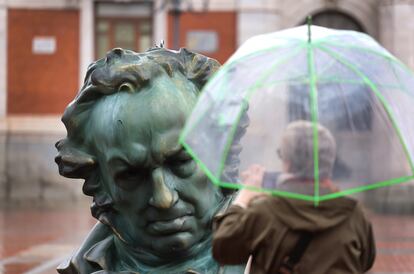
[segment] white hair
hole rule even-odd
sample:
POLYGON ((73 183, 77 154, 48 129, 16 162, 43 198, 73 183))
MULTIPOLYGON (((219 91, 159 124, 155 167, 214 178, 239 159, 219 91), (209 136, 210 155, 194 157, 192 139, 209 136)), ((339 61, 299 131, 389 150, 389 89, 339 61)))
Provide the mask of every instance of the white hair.
MULTIPOLYGON (((282 161, 288 163, 289 170, 287 170, 298 178, 307 179, 314 179, 314 148, 313 123, 308 121, 299 120, 290 123, 283 135, 280 150, 282 161)), ((336 143, 331 133, 328 129, 317 123, 316 126, 318 137, 319 179, 326 179, 332 177, 332 171, 336 155, 336 143)))

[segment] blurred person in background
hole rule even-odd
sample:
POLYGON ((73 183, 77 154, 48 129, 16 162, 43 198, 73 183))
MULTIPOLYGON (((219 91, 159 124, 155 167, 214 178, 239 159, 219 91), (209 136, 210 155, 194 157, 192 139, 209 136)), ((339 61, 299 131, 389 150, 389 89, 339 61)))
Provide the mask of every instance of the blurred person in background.
MULTIPOLYGON (((271 196, 243 189, 227 211, 215 217, 213 225, 213 257, 222 264, 239 264, 247 261, 251 254, 252 258, 250 273, 258 274, 267 273, 305 273, 309 274, 358 273, 364 273, 372 267, 375 257, 375 244, 371 225, 365 216, 359 203, 350 197, 343 197, 322 202, 316 206, 312 202, 271 196)), ((283 164, 282 173, 278 179, 278 189, 286 191, 314 194, 313 127, 311 122, 299 120, 291 123, 283 134, 279 154, 283 164)), ((336 155, 336 142, 327 128, 316 124, 319 143, 319 176, 321 193, 331 193, 338 190, 331 181, 332 171, 336 155)), ((243 184, 260 187, 265 173, 264 168, 255 164, 242 174, 243 184)))

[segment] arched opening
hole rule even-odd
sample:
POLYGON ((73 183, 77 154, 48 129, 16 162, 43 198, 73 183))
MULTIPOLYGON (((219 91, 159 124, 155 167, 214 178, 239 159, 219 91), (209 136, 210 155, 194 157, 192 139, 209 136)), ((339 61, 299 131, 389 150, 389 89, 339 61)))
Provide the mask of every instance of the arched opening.
MULTIPOLYGON (((312 15, 312 24, 314 25, 336 29, 353 30, 361 32, 366 32, 360 23, 356 19, 351 16, 340 11, 334 10, 323 10, 312 15)), ((306 19, 301 23, 306 25, 306 19)))

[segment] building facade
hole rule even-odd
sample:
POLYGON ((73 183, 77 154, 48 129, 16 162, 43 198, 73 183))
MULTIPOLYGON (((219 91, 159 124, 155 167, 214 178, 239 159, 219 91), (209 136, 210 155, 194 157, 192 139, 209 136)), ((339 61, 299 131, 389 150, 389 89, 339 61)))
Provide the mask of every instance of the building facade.
POLYGON ((225 62, 238 46, 251 36, 303 24, 308 15, 312 15, 315 24, 331 27, 358 30, 368 33, 414 70, 414 0, 254 0, 111 0, 0 0, 0 199, 4 205, 13 204, 52 204, 79 201, 81 197, 81 184, 59 176, 53 159, 55 155, 54 143, 66 134, 60 119, 65 107, 76 94, 85 74, 87 66, 93 61, 104 56, 107 51, 116 46, 139 51, 143 51, 163 41, 168 48, 186 47, 225 62))

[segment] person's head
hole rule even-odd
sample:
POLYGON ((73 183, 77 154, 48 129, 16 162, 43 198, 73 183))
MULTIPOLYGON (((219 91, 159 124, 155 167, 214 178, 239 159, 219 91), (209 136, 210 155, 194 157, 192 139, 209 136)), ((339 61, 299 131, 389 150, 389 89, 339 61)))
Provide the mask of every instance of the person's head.
POLYGON ((318 151, 319 177, 321 180, 331 178, 334 163, 336 156, 336 143, 334 138, 329 130, 316 122, 315 127, 312 122, 301 120, 290 123, 283 134, 281 144, 279 149, 282 162, 285 170, 283 171, 293 174, 295 177, 308 180, 314 180, 314 150, 315 146, 314 133, 316 129, 318 138, 317 143, 318 151))
POLYGON ((84 85, 75 99, 67 108, 62 119, 67 129, 67 137, 57 143, 59 153, 56 159, 61 174, 69 178, 85 178, 83 190, 86 195, 93 196, 92 212, 93 216, 111 227, 117 237, 127 244, 162 261, 174 260, 173 254, 178 257, 185 256, 190 249, 209 235, 211 218, 227 195, 212 184, 194 161, 178 143, 179 134, 196 101, 202 87, 219 66, 218 61, 182 49, 178 52, 160 48, 156 48, 140 54, 120 49, 115 49, 108 53, 106 57, 89 66, 84 85))

